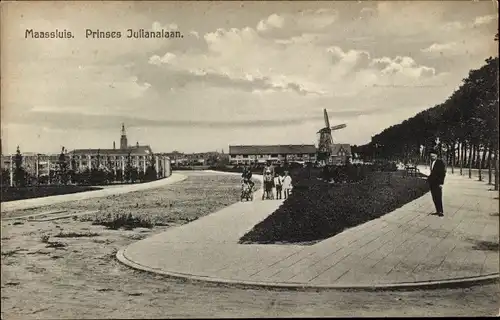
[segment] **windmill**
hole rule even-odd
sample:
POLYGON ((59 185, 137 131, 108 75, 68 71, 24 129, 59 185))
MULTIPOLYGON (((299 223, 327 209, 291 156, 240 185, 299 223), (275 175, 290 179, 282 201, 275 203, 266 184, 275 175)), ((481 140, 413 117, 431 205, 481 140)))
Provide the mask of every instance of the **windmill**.
POLYGON ((331 127, 330 126, 329 118, 326 109, 324 109, 324 115, 325 127, 319 130, 318 133, 320 134, 319 138, 318 147, 318 160, 327 161, 330 157, 332 150, 333 146, 332 131, 339 130, 345 128, 347 124, 342 124, 331 127))

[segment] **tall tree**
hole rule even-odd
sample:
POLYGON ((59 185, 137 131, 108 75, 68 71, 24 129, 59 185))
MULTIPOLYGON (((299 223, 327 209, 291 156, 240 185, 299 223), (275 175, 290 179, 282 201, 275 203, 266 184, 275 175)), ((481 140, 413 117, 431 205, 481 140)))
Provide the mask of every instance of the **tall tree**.
POLYGON ((124 174, 124 180, 127 182, 131 181, 132 177, 132 170, 133 172, 132 161, 131 152, 128 152, 125 166, 123 176, 124 174))
MULTIPOLYGON (((460 166, 460 175, 464 166, 468 167, 470 177, 472 168, 483 168, 486 157, 485 153, 488 152, 489 168, 494 167, 495 181, 495 188, 498 189, 498 108, 498 69, 499 59, 489 57, 481 68, 475 70, 471 70, 458 89, 454 92, 442 103, 419 113, 413 117, 386 129, 372 138, 372 142, 364 146, 358 146, 358 149, 371 149, 373 155, 381 156, 387 159, 397 157, 409 158, 409 155, 421 145, 427 150, 431 147, 434 139, 438 136, 447 150, 443 155, 448 164, 460 166), (384 148, 374 148, 378 145, 387 146, 384 148)), ((428 161, 426 154, 422 161, 428 161)))
POLYGON ((26 175, 25 171, 23 167, 23 157, 20 150, 19 146, 17 146, 16 153, 16 154, 14 158, 14 169, 13 178, 15 186, 20 187, 24 187, 26 184, 26 175))
POLYGON ((62 149, 58 159, 58 166, 59 180, 61 184, 65 185, 68 183, 69 179, 68 161, 65 153, 65 149, 63 146, 62 149))

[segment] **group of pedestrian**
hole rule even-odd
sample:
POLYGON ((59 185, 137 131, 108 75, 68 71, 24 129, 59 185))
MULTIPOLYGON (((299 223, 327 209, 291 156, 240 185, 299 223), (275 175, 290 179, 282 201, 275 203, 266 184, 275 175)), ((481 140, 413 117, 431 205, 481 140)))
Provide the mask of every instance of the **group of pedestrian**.
MULTIPOLYGON (((273 187, 275 188, 276 198, 277 199, 283 199, 283 195, 284 195, 284 199, 287 199, 290 195, 292 187, 292 179, 288 171, 286 171, 282 174, 276 173, 274 179, 272 188, 273 187)), ((272 189, 271 192, 272 194, 272 189)))
MULTIPOLYGON (((279 173, 275 173, 274 167, 268 162, 263 171, 264 181, 264 191, 262 196, 262 200, 267 199, 275 199, 273 189, 275 189, 276 199, 282 199, 282 194, 286 200, 289 196, 292 188, 292 179, 288 171, 284 171, 284 174, 279 173)), ((442 200, 443 186, 446 174, 446 165, 443 160, 438 158, 438 152, 433 149, 430 153, 431 161, 430 166, 431 172, 427 179, 429 184, 433 202, 434 202, 436 210, 433 214, 443 217, 444 213, 442 200)), ((248 168, 244 168, 242 176, 244 183, 250 184, 252 190, 254 185, 252 178, 252 171, 248 168)))
POLYGON ((262 197, 262 200, 267 199, 283 199, 284 194, 284 200, 288 198, 291 192, 292 186, 292 179, 288 171, 284 171, 284 173, 278 172, 280 173, 275 172, 274 168, 269 162, 263 170, 264 190, 262 197))
MULTIPOLYGON (((282 199, 286 199, 290 196, 292 188, 292 179, 288 171, 280 172, 281 173, 276 172, 272 164, 268 162, 263 171, 263 176, 264 190, 262 196, 262 200, 267 199, 282 199)), ((244 167, 242 175, 242 190, 253 190, 254 184, 252 180, 252 173, 249 167, 244 167)))

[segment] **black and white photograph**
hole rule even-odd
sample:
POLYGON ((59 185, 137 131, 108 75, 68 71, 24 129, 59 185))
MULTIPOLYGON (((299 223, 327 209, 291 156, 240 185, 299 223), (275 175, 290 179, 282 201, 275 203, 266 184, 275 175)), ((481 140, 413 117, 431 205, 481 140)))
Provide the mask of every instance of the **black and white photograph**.
POLYGON ((498 1, 5 1, 1 2, 1 142, 1 319, 109 319, 337 317, 427 317, 500 316, 499 201, 499 76, 498 1))

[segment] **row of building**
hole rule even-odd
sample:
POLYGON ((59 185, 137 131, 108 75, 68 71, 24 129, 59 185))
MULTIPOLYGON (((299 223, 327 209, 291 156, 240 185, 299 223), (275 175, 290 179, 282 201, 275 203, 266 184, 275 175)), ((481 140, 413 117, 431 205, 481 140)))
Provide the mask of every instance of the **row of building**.
MULTIPOLYGON (((293 162, 304 163, 317 161, 317 150, 316 146, 311 144, 312 145, 237 145, 229 146, 229 163, 235 165, 242 164, 246 165, 251 164, 266 163, 268 160, 274 163, 293 162)), ((344 164, 352 158, 351 146, 348 144, 334 144, 331 153, 329 161, 330 164, 344 164)))
MULTIPOLYGON (((154 154, 150 146, 137 144, 129 146, 124 125, 122 127, 119 149, 113 141, 113 149, 78 149, 67 152, 65 154, 69 169, 81 172, 87 169, 103 169, 110 170, 115 172, 119 170, 125 171, 126 164, 130 161, 133 168, 135 168, 140 172, 146 173, 147 167, 154 164, 157 174, 157 178, 167 177, 171 175, 171 170, 170 159, 166 156, 162 154, 154 154)), ((58 171, 60 154, 22 153, 22 167, 31 175, 37 177, 50 175, 50 172, 58 171)), ((2 156, 1 164, 3 169, 8 169, 12 175, 15 159, 15 155, 2 156)))
MULTIPOLYGON (((317 158, 317 150, 316 145, 302 144, 300 145, 230 145, 228 155, 223 152, 218 152, 186 153, 175 151, 163 154, 170 159, 173 166, 194 165, 211 165, 225 158, 230 165, 236 165, 240 164, 245 165, 263 163, 270 161, 274 163, 293 162, 303 163, 308 162, 316 162, 317 158)), ((342 164, 352 159, 351 145, 347 144, 334 144, 332 150, 329 163, 334 164, 342 164)))
MULTIPOLYGON (((154 165, 157 172, 157 178, 167 177, 171 175, 171 165, 177 166, 182 165, 211 165, 221 160, 232 165, 245 165, 266 163, 268 160, 274 163, 293 162, 304 163, 317 161, 317 148, 314 144, 288 145, 230 145, 228 154, 216 152, 208 152, 187 154, 175 151, 170 153, 154 153, 149 145, 140 145, 137 141, 136 145, 129 145, 124 125, 122 123, 119 149, 113 141, 113 148, 107 149, 77 149, 65 153, 70 169, 81 172, 87 169, 103 169, 115 171, 124 170, 128 162, 140 172, 146 173, 147 166, 154 165)), ((37 177, 47 175, 58 170, 60 154, 51 154, 23 153, 23 168, 31 175, 37 177)), ((351 146, 347 144, 333 144, 329 164, 342 164, 348 162, 352 157, 351 146)), ((2 156, 1 164, 3 169, 8 169, 12 175, 14 164, 15 155, 2 156)))
POLYGON ((164 153, 161 155, 167 156, 170 160, 172 165, 175 166, 201 165, 211 165, 216 162, 225 157, 227 157, 223 150, 220 152, 215 151, 211 152, 185 153, 176 151, 168 153, 164 153))

